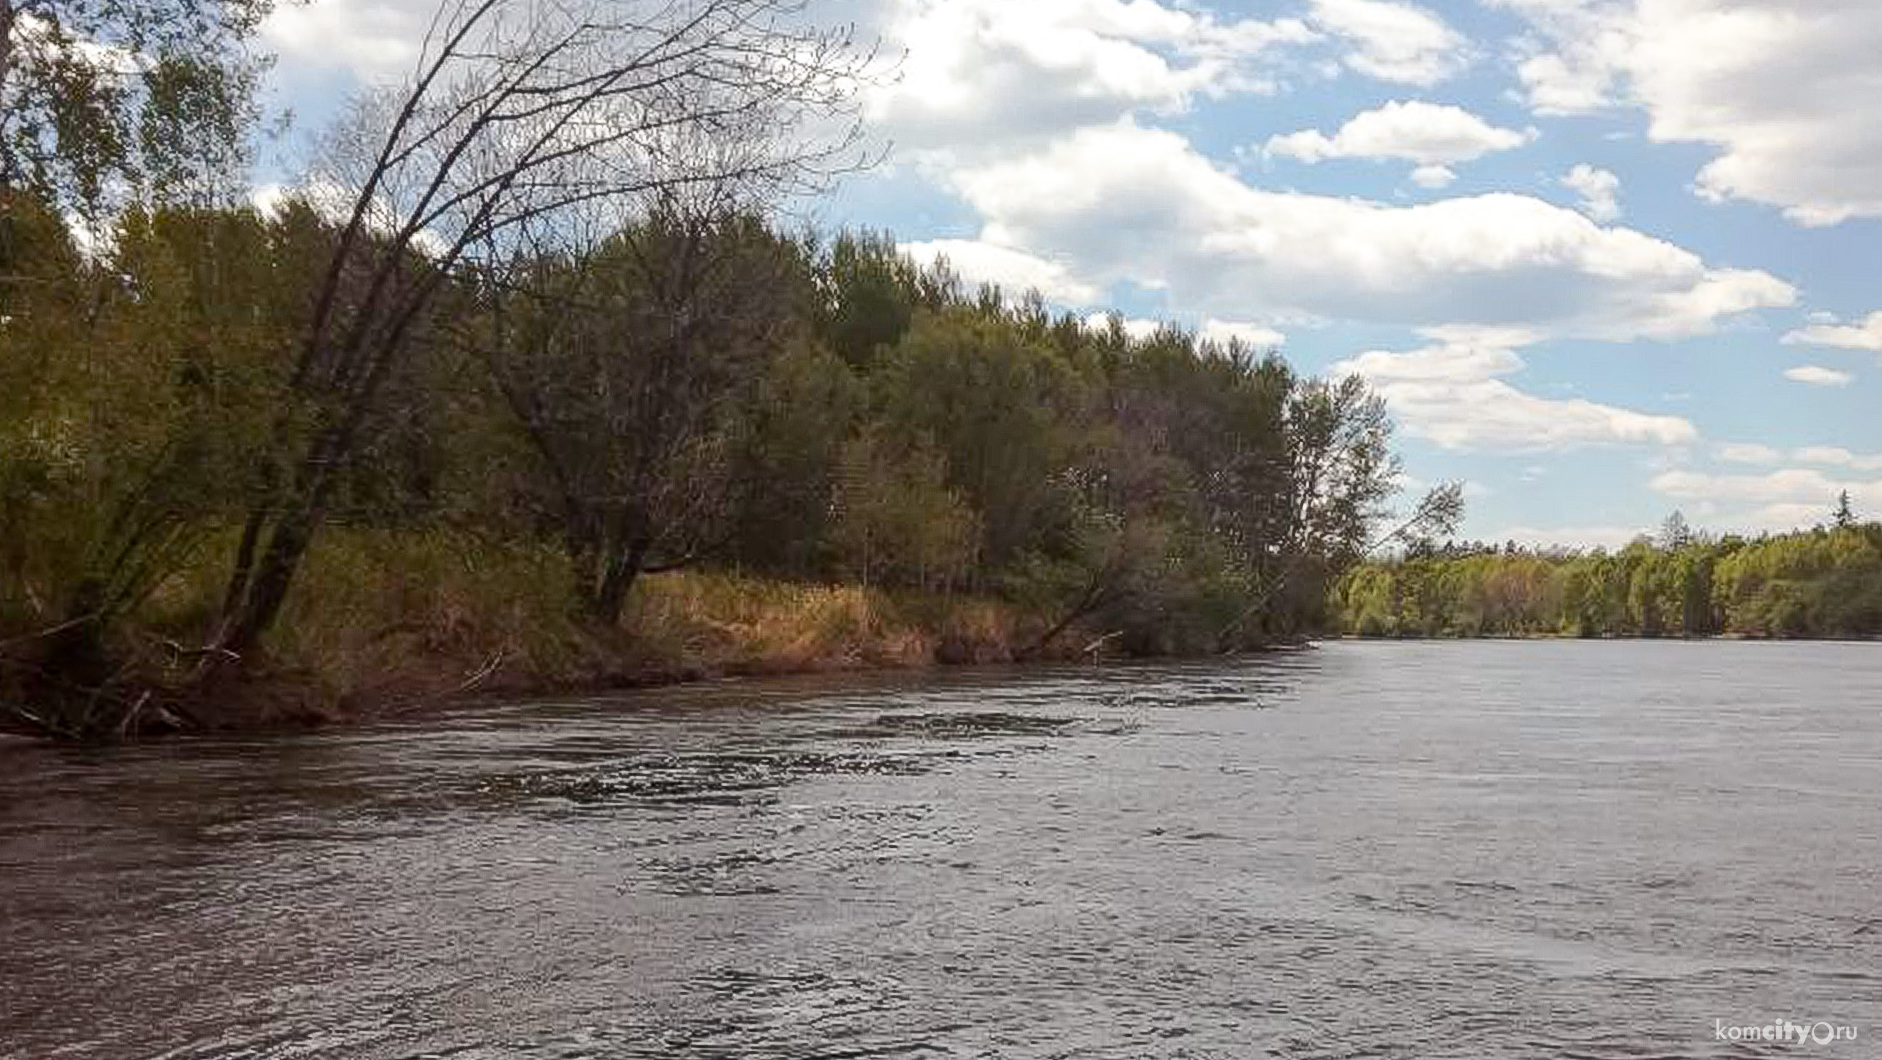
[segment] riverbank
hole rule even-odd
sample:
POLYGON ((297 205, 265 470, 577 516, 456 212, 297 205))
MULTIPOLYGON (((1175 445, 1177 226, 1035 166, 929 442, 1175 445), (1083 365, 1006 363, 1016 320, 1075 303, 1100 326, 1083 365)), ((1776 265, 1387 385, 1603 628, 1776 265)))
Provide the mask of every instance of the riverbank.
POLYGON ((1655 635, 1632 633, 1585 634, 1559 631, 1370 635, 1359 633, 1332 634, 1315 639, 1378 643, 1404 642, 1411 643, 1479 641, 1533 642, 1542 641, 1712 642, 1783 642, 1872 643, 1882 642, 1882 634, 1797 635, 1730 632, 1706 634, 1670 633, 1655 635))
MULTIPOLYGON (((573 614, 567 564, 553 549, 503 546, 453 535, 335 531, 315 551, 265 655, 202 686, 190 680, 202 660, 185 646, 202 642, 215 597, 215 566, 187 572, 160 587, 112 649, 125 663, 124 695, 146 701, 124 734, 318 727, 446 708, 465 700, 647 687, 742 675, 775 675, 1071 658, 1105 650, 1100 633, 1074 626, 1039 648, 1052 619, 998 599, 974 595, 787 581, 709 570, 671 572, 641 578, 618 625, 604 627, 573 614)), ((7 725, 30 732, 33 723, 10 711, 7 725)))

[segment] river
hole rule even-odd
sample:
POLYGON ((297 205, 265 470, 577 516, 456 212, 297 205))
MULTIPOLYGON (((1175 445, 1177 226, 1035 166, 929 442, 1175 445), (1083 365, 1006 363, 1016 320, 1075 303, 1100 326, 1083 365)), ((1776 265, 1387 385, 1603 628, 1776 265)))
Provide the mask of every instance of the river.
POLYGON ((1198 664, 952 671, 721 683, 599 699, 481 706, 405 723, 289 736, 196 739, 96 751, 0 742, 0 1056, 10 1058, 1201 1057, 1882 1057, 1882 645, 1590 642, 1336 643, 1284 655, 1198 664), (1723 1034, 1786 1019, 1858 1034, 1826 1044, 1731 1043, 1723 1034))

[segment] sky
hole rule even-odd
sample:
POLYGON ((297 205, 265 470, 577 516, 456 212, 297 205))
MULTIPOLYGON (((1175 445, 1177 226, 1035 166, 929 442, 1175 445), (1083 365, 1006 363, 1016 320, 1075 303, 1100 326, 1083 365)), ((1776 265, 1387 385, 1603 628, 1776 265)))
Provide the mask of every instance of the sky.
MULTIPOLYGON (((1465 538, 1585 546, 1622 544, 1679 509, 1694 526, 1720 532, 1774 531, 1821 523, 1845 489, 1860 516, 1882 514, 1882 13, 1871 0, 1222 0, 820 0, 818 16, 851 18, 886 58, 858 105, 887 160, 844 181, 813 208, 820 225, 889 229, 915 258, 944 257, 966 280, 1039 291, 1055 306, 1084 315, 1116 310, 1138 329, 1164 322, 1278 349, 1304 373, 1365 376, 1391 405, 1409 485, 1466 482, 1465 538)), ((317 0, 276 10, 263 32, 277 58, 269 98, 304 133, 315 131, 355 88, 406 74, 431 12, 426 0, 317 0)), ((271 165, 291 169, 291 137, 271 165)))

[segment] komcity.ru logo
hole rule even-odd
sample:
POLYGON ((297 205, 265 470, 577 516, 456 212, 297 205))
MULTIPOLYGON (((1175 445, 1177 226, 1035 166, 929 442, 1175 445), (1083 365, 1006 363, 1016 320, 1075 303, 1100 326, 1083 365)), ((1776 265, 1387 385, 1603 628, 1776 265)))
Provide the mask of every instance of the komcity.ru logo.
POLYGON ((1851 1025, 1836 1025, 1826 1021, 1800 1022, 1785 1019, 1754 1025, 1727 1025, 1721 1020, 1715 1020, 1715 1038, 1720 1041, 1743 1042, 1763 1042, 1828 1045, 1840 1041, 1854 1041, 1857 1037, 1857 1028, 1851 1025))

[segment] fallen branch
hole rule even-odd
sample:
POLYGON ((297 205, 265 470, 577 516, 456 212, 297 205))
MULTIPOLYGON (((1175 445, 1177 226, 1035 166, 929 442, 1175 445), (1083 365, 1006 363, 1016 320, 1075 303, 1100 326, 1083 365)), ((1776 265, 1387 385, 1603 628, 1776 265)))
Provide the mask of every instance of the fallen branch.
POLYGON ((383 712, 388 716, 398 716, 410 713, 471 691, 498 671, 505 659, 505 652, 498 650, 480 667, 454 688, 432 694, 414 697, 383 712))
POLYGON ((99 612, 91 612, 59 623, 50 627, 0 642, 0 650, 37 640, 41 640, 100 618, 99 612))

